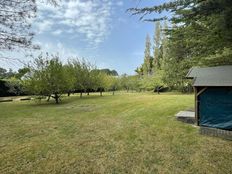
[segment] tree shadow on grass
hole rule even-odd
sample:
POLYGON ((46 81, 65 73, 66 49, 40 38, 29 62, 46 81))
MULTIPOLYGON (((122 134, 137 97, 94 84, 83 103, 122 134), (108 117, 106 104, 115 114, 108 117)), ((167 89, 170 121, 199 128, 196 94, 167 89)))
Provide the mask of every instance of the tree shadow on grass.
POLYGON ((76 95, 73 96, 63 96, 61 97, 61 101, 57 104, 56 104, 54 99, 52 99, 49 101, 48 101, 45 99, 38 100, 34 99, 36 100, 31 100, 30 103, 25 103, 25 105, 29 107, 44 106, 44 107, 49 106, 57 106, 57 107, 65 105, 71 104, 75 102, 79 101, 80 103, 81 104, 87 100, 99 100, 108 96, 108 95, 103 96, 97 95, 83 95, 81 99, 80 96, 76 95))

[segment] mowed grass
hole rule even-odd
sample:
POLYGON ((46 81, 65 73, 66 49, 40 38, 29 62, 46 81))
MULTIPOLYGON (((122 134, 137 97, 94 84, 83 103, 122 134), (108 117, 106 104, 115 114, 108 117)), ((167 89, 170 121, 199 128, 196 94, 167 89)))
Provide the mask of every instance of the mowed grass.
POLYGON ((29 173, 66 173, 70 174, 75 173, 168 173, 176 174, 185 173, 213 173, 217 174, 222 173, 232 173, 232 142, 217 138, 204 136, 198 134, 198 128, 176 121, 174 115, 179 111, 194 106, 194 99, 193 95, 179 95, 168 93, 159 95, 155 94, 141 93, 118 93, 114 96, 107 94, 102 97, 96 95, 84 96, 83 100, 76 96, 66 97, 61 104, 56 105, 52 102, 49 103, 43 102, 39 104, 33 101, 29 101, 5 103, 0 103, 0 173, 20 173, 24 174, 29 173))

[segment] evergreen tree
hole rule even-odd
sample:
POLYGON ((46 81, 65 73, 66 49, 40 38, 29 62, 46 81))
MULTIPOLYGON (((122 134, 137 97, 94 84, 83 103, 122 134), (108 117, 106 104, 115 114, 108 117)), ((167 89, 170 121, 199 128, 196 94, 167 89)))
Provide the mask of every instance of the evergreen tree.
POLYGON ((163 59, 160 68, 164 70, 163 79, 169 87, 183 90, 189 82, 185 80, 185 76, 191 66, 212 66, 232 64, 232 5, 231 0, 175 0, 157 6, 147 7, 139 9, 137 8, 128 9, 134 14, 140 14, 146 17, 146 14, 159 13, 163 11, 171 11, 173 15, 154 19, 150 19, 147 21, 159 21, 168 18, 173 25, 171 29, 165 29, 165 35, 163 38, 160 51, 163 59))
POLYGON ((185 46, 185 50, 181 50, 181 52, 185 51, 187 56, 183 58, 189 59, 190 57, 195 63, 195 65, 207 65, 211 66, 216 65, 225 64, 225 61, 221 61, 221 59, 226 60, 227 64, 232 64, 232 57, 231 53, 232 43, 232 5, 231 0, 176 0, 151 7, 137 8, 132 8, 128 10, 135 14, 141 14, 143 17, 147 15, 145 14, 160 13, 163 11, 170 11, 174 14, 171 16, 165 16, 160 18, 150 19, 147 20, 152 21, 162 20, 166 18, 170 18, 168 19, 178 27, 172 28, 172 35, 169 39, 173 42, 181 42, 185 46), (225 52, 227 56, 225 58, 225 52))

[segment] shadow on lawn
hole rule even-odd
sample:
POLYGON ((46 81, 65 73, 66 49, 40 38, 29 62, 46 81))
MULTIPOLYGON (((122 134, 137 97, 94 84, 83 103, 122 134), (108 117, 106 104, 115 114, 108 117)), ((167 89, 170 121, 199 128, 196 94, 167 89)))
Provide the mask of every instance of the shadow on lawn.
POLYGON ((38 100, 34 99, 36 100, 31 100, 29 105, 28 104, 28 102, 24 104, 28 106, 29 106, 33 107, 40 106, 46 106, 44 107, 53 105, 56 106, 62 106, 67 104, 71 104, 77 101, 80 101, 80 104, 87 100, 93 100, 91 99, 99 100, 106 97, 109 97, 109 95, 102 96, 94 95, 88 95, 84 96, 81 98, 77 95, 73 95, 75 96, 63 96, 61 97, 61 101, 57 104, 56 104, 54 99, 51 98, 50 101, 46 101, 46 99, 38 100))

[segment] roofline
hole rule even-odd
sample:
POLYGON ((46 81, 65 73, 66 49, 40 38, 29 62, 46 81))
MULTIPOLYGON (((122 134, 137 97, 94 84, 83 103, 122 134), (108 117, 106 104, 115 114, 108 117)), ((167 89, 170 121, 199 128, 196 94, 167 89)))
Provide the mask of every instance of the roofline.
POLYGON ((193 68, 194 67, 190 68, 190 69, 187 74, 186 77, 187 79, 191 79, 195 77, 189 77, 189 74, 192 72, 193 68))
POLYGON ((230 86, 228 86, 224 85, 226 86, 220 85, 211 85, 213 86, 205 85, 194 85, 194 84, 191 86, 198 87, 232 87, 232 85, 230 86))

